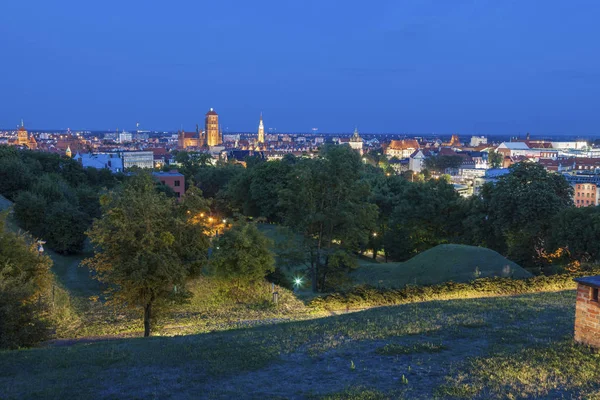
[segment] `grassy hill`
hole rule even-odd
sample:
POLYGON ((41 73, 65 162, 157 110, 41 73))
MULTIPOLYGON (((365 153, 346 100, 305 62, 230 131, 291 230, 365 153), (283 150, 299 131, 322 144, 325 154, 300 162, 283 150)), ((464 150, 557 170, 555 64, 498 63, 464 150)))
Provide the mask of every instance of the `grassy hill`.
POLYGON ((199 335, 169 338, 125 339, 69 346, 0 352, 0 399, 106 398, 171 398, 175 399, 278 398, 308 399, 463 398, 597 398, 600 394, 600 354, 572 342, 575 292, 568 291, 510 297, 426 302, 377 309, 331 317, 199 335))
POLYGON ((405 262, 399 263, 372 263, 361 260, 361 266, 352 274, 355 284, 368 284, 381 287, 401 287, 408 284, 417 285, 426 285, 442 283, 447 281, 464 282, 480 277, 510 276, 517 278, 525 278, 532 275, 521 267, 492 250, 485 248, 471 246, 451 244, 437 246, 422 253, 405 262))

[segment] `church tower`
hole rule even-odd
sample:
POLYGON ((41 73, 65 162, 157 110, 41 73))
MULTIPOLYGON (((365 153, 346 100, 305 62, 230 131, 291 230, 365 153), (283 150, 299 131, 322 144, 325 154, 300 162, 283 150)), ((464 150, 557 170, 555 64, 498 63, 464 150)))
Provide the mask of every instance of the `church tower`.
POLYGON ((263 144, 265 141, 264 130, 264 126, 263 121, 262 114, 261 112, 260 119, 258 130, 258 140, 257 140, 259 144, 263 144))
POLYGON ((17 135, 18 139, 18 142, 17 142, 19 146, 24 146, 29 147, 29 136, 27 131, 24 127, 24 124, 22 119, 21 121, 21 125, 18 129, 17 135))
POLYGON ((221 145, 222 139, 220 136, 219 128, 218 115, 212 107, 206 114, 205 121, 205 126, 206 142, 209 147, 221 145))
POLYGON ((69 145, 68 147, 67 145, 67 148, 65 152, 65 155, 70 158, 72 157, 72 152, 69 145))
POLYGON ((181 150, 185 150, 186 146, 185 141, 185 133, 183 129, 183 128, 179 130, 178 131, 178 149, 181 150))

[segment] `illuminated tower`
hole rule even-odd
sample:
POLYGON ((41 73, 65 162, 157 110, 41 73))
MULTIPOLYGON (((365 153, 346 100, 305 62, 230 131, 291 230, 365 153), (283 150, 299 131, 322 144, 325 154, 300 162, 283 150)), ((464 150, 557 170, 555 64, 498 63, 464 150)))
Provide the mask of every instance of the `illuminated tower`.
POLYGON ((69 145, 68 147, 67 145, 67 148, 65 154, 67 157, 71 158, 72 156, 72 152, 69 145))
POLYGON ((350 139, 349 143, 350 147, 358 151, 362 156, 363 152, 363 140, 360 136, 357 128, 356 127, 354 133, 350 139))
POLYGON ((17 136, 18 134, 18 145, 21 146, 29 146, 29 138, 28 133, 24 126, 23 120, 21 120, 21 125, 18 129, 17 136))
POLYGON ((265 141, 264 130, 264 126, 263 121, 262 114, 261 112, 260 119, 258 130, 258 142, 259 144, 263 144, 265 141))
POLYGON ((218 115, 212 107, 206 114, 205 123, 205 132, 207 144, 209 146, 219 146, 222 142, 219 131, 218 115))

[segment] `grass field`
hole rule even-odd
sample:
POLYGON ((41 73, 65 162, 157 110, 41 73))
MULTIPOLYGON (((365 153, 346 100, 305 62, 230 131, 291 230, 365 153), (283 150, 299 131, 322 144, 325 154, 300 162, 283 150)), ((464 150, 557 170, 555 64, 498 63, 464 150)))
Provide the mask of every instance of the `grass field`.
POLYGON ((597 398, 600 394, 600 353, 574 345, 572 339, 575 293, 570 291, 509 297, 429 302, 382 308, 332 317, 191 336, 169 338, 127 339, 71 346, 0 352, 0 399, 98 398, 213 398, 371 399, 396 398, 597 398))
POLYGON ((378 287, 399 288, 408 285, 426 285, 437 284, 449 281, 460 282, 465 282, 478 278, 504 276, 510 276, 516 278, 525 278, 532 275, 516 264, 492 250, 480 247, 452 244, 446 244, 437 246, 422 253, 405 262, 397 263, 374 263, 364 260, 360 260, 360 267, 351 274, 355 284, 367 284, 378 287))

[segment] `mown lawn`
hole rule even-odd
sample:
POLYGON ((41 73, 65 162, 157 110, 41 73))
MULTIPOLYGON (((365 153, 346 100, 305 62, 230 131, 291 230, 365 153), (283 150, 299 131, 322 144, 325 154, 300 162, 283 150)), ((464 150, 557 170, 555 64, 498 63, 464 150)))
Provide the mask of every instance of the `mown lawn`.
POLYGON ((174 338, 127 339, 70 346, 0 352, 0 399, 42 398, 279 398, 306 399, 455 398, 594 398, 600 394, 600 354, 572 343, 575 291, 565 291, 508 297, 415 303, 311 320, 174 338))

